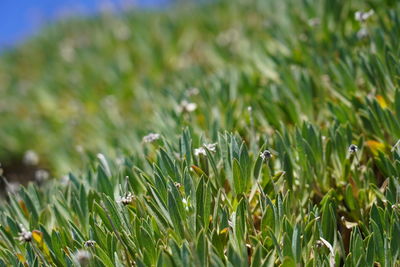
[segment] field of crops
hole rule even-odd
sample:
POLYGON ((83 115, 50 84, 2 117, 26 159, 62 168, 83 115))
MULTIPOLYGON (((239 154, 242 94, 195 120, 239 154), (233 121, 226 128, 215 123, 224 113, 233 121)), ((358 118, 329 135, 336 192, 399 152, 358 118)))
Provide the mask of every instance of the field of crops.
POLYGON ((45 29, 37 36, 0 56, 0 174, 3 178, 0 211, 0 266, 354 266, 400 266, 400 0, 217 0, 199 4, 184 3, 162 10, 135 10, 120 14, 104 13, 88 18, 72 18, 45 29))

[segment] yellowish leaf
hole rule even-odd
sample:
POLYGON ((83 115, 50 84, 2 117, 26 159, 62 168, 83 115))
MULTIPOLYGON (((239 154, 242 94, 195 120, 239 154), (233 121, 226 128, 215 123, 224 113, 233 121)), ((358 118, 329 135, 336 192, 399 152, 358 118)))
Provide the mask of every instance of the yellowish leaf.
POLYGON ((382 108, 387 108, 388 105, 387 104, 385 100, 381 95, 377 95, 376 98, 377 101, 382 108))
POLYGON ((371 150, 374 154, 378 154, 379 151, 383 152, 385 149, 385 145, 383 143, 373 140, 370 140, 366 141, 366 144, 371 150))
POLYGON ((44 253, 48 256, 50 255, 49 250, 46 244, 44 243, 43 234, 42 232, 35 230, 32 231, 32 236, 34 240, 38 243, 39 248, 41 248, 44 253))
POLYGON ((229 230, 229 228, 227 227, 225 228, 220 231, 220 234, 224 234, 228 232, 229 230))
POLYGON ((25 263, 26 261, 25 257, 21 254, 19 253, 16 254, 16 255, 18 259, 21 263, 25 263))
POLYGON ((43 236, 42 232, 35 230, 32 231, 32 236, 33 238, 37 243, 41 245, 43 242, 43 236))
POLYGON ((206 175, 202 169, 194 165, 191 166, 191 167, 194 172, 199 176, 203 176, 202 175, 206 176, 206 175))
POLYGON ((29 215, 29 214, 28 210, 23 200, 19 200, 18 203, 23 212, 26 217, 30 216, 29 215))

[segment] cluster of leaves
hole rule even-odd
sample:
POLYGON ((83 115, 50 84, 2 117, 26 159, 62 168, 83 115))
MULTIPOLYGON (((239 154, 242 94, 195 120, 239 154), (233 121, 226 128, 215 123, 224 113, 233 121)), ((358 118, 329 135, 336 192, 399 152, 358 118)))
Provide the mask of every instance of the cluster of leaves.
POLYGON ((397 178, 400 171, 400 164, 392 164, 392 157, 400 158, 398 148, 391 156, 380 153, 378 158, 366 166, 357 160, 367 153, 361 150, 346 158, 347 148, 340 143, 346 143, 351 136, 347 129, 330 128, 331 135, 323 141, 321 133, 306 123, 302 129, 276 136, 263 145, 276 148, 275 156, 265 159, 249 151, 246 144, 240 137, 226 133, 218 135, 216 150, 194 155, 190 130, 185 130, 177 143, 172 144, 164 139, 148 146, 147 163, 137 164, 135 157, 126 157, 123 162, 112 163, 101 154, 98 155, 98 163, 81 176, 69 175, 68 181, 62 184, 54 179, 39 189, 34 183, 10 197, 1 210, 1 264, 17 264, 69 266, 82 263, 78 255, 81 250, 89 250, 88 262, 89 266, 122 266, 135 264, 142 266, 186 266, 191 264, 221 266, 272 265, 295 266, 302 263, 308 266, 328 266, 345 264, 351 266, 379 263, 383 266, 392 266, 398 263, 400 244, 397 237, 400 233, 399 206, 400 185, 397 178), (381 189, 371 165, 376 162, 377 172, 388 174, 381 189), (25 231, 32 231, 32 239, 15 239, 25 231), (332 149, 334 143, 341 151, 332 149), (95 244, 87 245, 89 240, 94 240, 95 244))
POLYGON ((37 150, 56 175, 66 169, 80 168, 63 179, 54 179, 38 184, 33 183, 8 195, 0 209, 0 265, 107 266, 139 265, 144 266, 248 266, 363 266, 395 266, 400 264, 400 141, 400 70, 398 64, 400 57, 400 1, 293 0, 275 1, 243 1, 220 1, 203 5, 173 8, 169 11, 125 14, 119 17, 107 14, 97 18, 58 25, 16 51, 3 55, 5 64, 0 65, 6 75, 0 76, 2 113, 1 152, 18 154, 29 148, 37 150), (140 141, 149 129, 162 135, 146 143, 140 141), (27 71, 26 58, 36 58, 37 68, 27 71), (374 9, 374 14, 364 19, 353 15, 360 10, 365 12, 374 9), (88 151, 77 157, 71 145, 81 145, 88 151), (192 108, 182 108, 189 100, 192 108), (95 156, 96 149, 105 152, 95 156), (64 126, 69 117, 74 121, 64 126))

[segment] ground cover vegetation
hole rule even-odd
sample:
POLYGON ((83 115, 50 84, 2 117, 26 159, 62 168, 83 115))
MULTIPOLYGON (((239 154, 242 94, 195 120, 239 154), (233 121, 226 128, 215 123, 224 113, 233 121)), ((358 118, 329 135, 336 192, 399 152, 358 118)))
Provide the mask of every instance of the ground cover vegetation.
POLYGON ((91 18, 74 18, 45 29, 37 36, 0 56, 0 159, 5 190, 0 209, 0 266, 11 266, 344 266, 398 266, 400 250, 400 86, 400 2, 387 0, 354 1, 334 0, 251 0, 223 1, 198 4, 182 4, 163 10, 139 10, 118 14, 106 12, 91 18))

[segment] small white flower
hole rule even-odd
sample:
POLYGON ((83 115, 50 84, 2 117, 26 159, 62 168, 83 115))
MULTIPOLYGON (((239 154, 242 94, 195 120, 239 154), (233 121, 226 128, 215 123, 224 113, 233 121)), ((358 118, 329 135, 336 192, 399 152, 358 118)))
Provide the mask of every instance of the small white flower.
POLYGON ((143 142, 146 143, 151 143, 159 139, 160 139, 160 134, 156 133, 149 133, 149 134, 143 137, 143 142))
POLYGON ((264 150, 264 151, 260 153, 260 157, 261 157, 263 161, 267 161, 268 160, 272 157, 272 153, 268 150, 264 150))
POLYGON ((194 96, 199 94, 199 92, 198 88, 192 87, 194 88, 189 88, 186 92, 187 96, 194 96))
POLYGON ((84 151, 84 150, 83 146, 79 145, 76 145, 75 148, 78 153, 82 154, 84 151))
POLYGON ((311 27, 315 27, 319 25, 320 25, 320 19, 318 18, 312 18, 308 20, 308 25, 311 27))
POLYGON ((32 166, 37 165, 39 162, 39 157, 36 152, 32 150, 29 150, 25 152, 23 159, 24 164, 32 166))
POLYGON ((207 149, 211 152, 215 153, 216 151, 216 147, 217 143, 211 143, 209 144, 203 144, 203 146, 195 149, 194 152, 195 156, 203 155, 206 156, 206 149, 207 149))
POLYGON ((21 186, 19 182, 11 182, 7 183, 6 187, 6 191, 10 194, 16 194, 20 188, 20 186, 21 186))
POLYGON ((375 13, 374 12, 372 9, 367 12, 365 12, 359 11, 355 12, 355 20, 359 22, 364 22, 375 13))
POLYGON ((120 40, 124 41, 128 39, 130 39, 129 38, 131 34, 130 28, 125 24, 123 23, 117 23, 113 29, 115 37, 120 40))
POLYGON ((323 242, 321 240, 317 240, 315 243, 315 247, 318 248, 324 247, 322 246, 324 245, 323 242))
POLYGON ((40 183, 48 179, 50 175, 49 175, 48 171, 41 169, 39 169, 35 171, 35 180, 40 183))
POLYGON ((69 184, 70 180, 69 175, 63 175, 60 180, 60 183, 65 186, 69 184))
POLYGON ((178 107, 178 111, 182 113, 189 113, 195 111, 197 107, 197 105, 196 103, 192 103, 185 100, 183 100, 178 107))
POLYGON ((84 246, 87 247, 94 247, 96 245, 96 241, 92 240, 87 240, 86 242, 85 240, 84 246))
POLYGON ((188 202, 186 198, 183 198, 182 201, 184 207, 187 212, 189 210, 189 206, 188 202))
POLYGON ((216 151, 216 147, 217 143, 211 143, 209 144, 203 144, 203 146, 209 150, 211 152, 215 153, 216 151))
POLYGON ((206 152, 204 147, 201 147, 194 149, 194 152, 195 156, 203 155, 206 156, 206 152))
POLYGON ((356 145, 352 144, 349 146, 348 152, 351 154, 356 153, 358 151, 358 147, 356 145))
POLYGON ((19 241, 24 242, 30 242, 32 239, 32 233, 31 231, 27 231, 22 225, 20 225, 21 231, 19 234, 19 241))
POLYGON ((122 197, 118 200, 116 201, 119 203, 123 204, 124 206, 127 205, 131 204, 133 201, 134 196, 131 192, 127 192, 129 193, 126 193, 124 197, 122 197))
POLYGON ((227 46, 233 44, 237 40, 240 38, 240 33, 238 29, 232 28, 218 34, 218 35, 216 39, 217 43, 222 46, 227 46))
POLYGON ((75 49, 72 43, 68 41, 64 41, 60 46, 59 49, 59 53, 63 60, 64 60, 68 63, 74 62, 73 61, 76 55, 75 49))
POLYGON ((90 260, 92 256, 87 250, 77 250, 73 257, 74 261, 80 264, 81 265, 87 265, 90 260))

